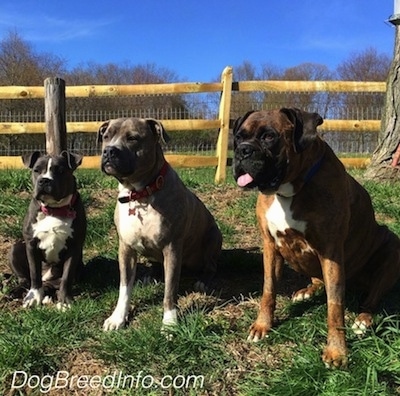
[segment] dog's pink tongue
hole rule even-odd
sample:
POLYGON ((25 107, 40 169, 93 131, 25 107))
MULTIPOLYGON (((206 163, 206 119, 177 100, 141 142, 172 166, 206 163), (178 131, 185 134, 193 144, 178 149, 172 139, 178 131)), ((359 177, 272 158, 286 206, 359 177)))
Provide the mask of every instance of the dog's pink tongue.
POLYGON ((246 174, 242 175, 237 179, 237 183, 240 187, 244 187, 251 183, 253 180, 253 178, 247 172, 246 174))

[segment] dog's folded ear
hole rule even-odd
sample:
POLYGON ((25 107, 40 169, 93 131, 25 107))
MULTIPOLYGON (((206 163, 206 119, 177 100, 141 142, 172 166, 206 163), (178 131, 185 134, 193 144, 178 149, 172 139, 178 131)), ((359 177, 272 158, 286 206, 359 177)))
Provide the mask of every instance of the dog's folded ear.
POLYGON ((75 153, 72 153, 67 151, 63 151, 61 154, 67 161, 68 165, 71 170, 75 170, 82 162, 83 156, 75 153))
POLYGON ((27 168, 32 169, 37 160, 43 155, 38 151, 34 151, 33 153, 27 154, 22 155, 22 159, 23 163, 27 168))
POLYGON ((148 124, 152 130, 158 137, 158 138, 161 142, 165 144, 169 142, 171 140, 170 139, 165 130, 164 127, 161 122, 155 119, 151 118, 146 118, 145 120, 148 124))
POLYGON ((248 111, 246 114, 241 117, 237 118, 234 123, 232 128, 233 134, 234 136, 240 128, 244 121, 253 113, 254 113, 254 110, 251 111, 248 111))
POLYGON ((109 120, 105 122, 99 127, 97 134, 97 143, 101 143, 103 139, 103 135, 105 132, 110 123, 110 120, 109 120))
POLYGON ((312 113, 301 110, 297 108, 283 108, 279 110, 286 115, 289 120, 294 126, 292 138, 293 147, 295 152, 298 153, 304 151, 312 142, 316 138, 317 134, 317 127, 323 123, 323 118, 317 113, 312 113))

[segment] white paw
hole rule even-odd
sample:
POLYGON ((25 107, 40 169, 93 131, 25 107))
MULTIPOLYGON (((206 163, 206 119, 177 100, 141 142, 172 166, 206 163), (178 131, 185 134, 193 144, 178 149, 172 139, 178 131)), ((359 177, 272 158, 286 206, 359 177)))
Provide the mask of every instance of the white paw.
POLYGON ((366 334, 368 327, 367 323, 358 319, 357 318, 352 326, 352 329, 355 334, 360 336, 364 336, 366 334))
POLYGON ((103 325, 103 329, 104 331, 108 331, 117 330, 123 327, 126 321, 124 315, 121 316, 121 315, 113 313, 108 319, 106 319, 103 325))
POLYGON ((56 304, 56 308, 61 311, 64 312, 69 309, 71 308, 71 304, 68 302, 59 302, 56 304))
POLYGON ((177 310, 175 309, 171 309, 173 310, 166 311, 164 312, 162 324, 166 327, 171 327, 176 326, 178 322, 177 317, 177 310))
POLYGON ((257 334, 251 335, 251 334, 247 337, 247 341, 249 342, 253 342, 256 343, 262 340, 263 339, 268 338, 269 336, 268 334, 264 336, 261 336, 257 334))
POLYGON ((176 309, 172 309, 174 310, 166 311, 164 312, 161 330, 161 333, 166 337, 169 342, 173 339, 175 330, 178 323, 177 317, 177 313, 176 309))
POLYGON ((42 304, 45 305, 49 305, 53 303, 53 300, 51 296, 45 296, 42 301, 42 304))
POLYGON ((247 337, 247 341, 250 342, 255 342, 255 343, 261 340, 260 339, 258 336, 259 335, 253 335, 255 336, 250 335, 247 337))
POLYGON ((43 288, 39 288, 41 289, 30 289, 25 297, 23 301, 23 308, 32 307, 36 305, 41 305, 44 297, 44 292, 43 288))
POLYGON ((311 298, 311 294, 306 292, 297 292, 292 298, 292 302, 301 302, 307 300, 311 298))

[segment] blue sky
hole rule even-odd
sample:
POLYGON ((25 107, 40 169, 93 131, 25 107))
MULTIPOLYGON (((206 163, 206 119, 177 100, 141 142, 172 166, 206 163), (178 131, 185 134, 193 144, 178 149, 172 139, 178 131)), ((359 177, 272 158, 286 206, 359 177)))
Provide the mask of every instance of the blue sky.
POLYGON ((228 1, 210 0, 113 0, 67 0, 1 0, 0 11, 0 39, 10 31, 16 31, 38 51, 55 54, 65 59, 69 68, 89 62, 135 64, 153 63, 160 67, 165 67, 175 72, 180 79, 187 81, 214 81, 226 66, 236 66, 247 60, 258 68, 263 64, 270 64, 285 68, 305 62, 321 63, 332 69, 355 52, 360 52, 371 46, 392 57, 395 30, 387 20, 393 13, 393 0, 272 0, 232 0, 228 1))

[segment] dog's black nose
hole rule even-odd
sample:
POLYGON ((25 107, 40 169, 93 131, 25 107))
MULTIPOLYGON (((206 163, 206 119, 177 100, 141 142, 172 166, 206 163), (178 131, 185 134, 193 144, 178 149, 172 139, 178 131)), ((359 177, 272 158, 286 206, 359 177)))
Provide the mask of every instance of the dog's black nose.
POLYGON ((244 159, 249 157, 255 152, 255 148, 252 144, 247 142, 244 142, 240 144, 237 149, 241 158, 244 159))
POLYGON ((103 156, 108 157, 106 158, 111 158, 115 157, 117 150, 114 146, 106 146, 103 151, 103 156))
POLYGON ((44 186, 50 183, 52 181, 49 179, 44 177, 39 179, 38 178, 38 182, 39 186, 44 186))

